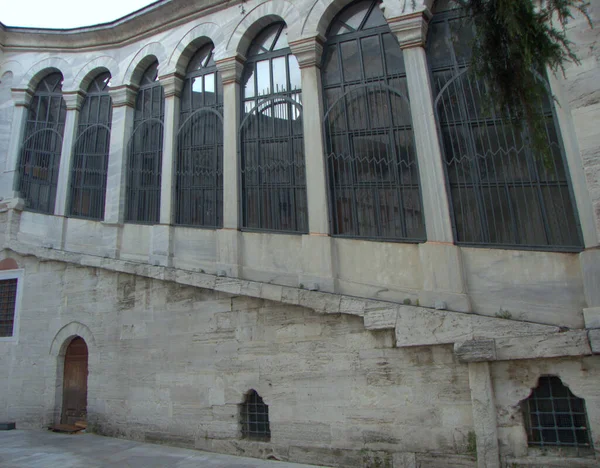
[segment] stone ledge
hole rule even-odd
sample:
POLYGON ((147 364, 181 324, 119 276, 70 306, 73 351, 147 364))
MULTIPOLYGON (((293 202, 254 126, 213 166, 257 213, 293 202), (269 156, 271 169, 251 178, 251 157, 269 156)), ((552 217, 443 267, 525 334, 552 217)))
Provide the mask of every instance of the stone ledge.
MULTIPOLYGON (((234 295, 241 295, 309 308, 321 314, 345 314, 363 317, 365 328, 372 331, 395 330, 396 347, 422 346, 461 343, 459 347, 469 340, 496 340, 496 359, 515 359, 524 354, 519 349, 519 337, 523 337, 521 348, 535 335, 540 339, 528 345, 530 357, 548 357, 557 355, 552 346, 543 346, 558 336, 563 340, 567 337, 578 338, 578 343, 555 343, 553 346, 563 347, 585 354, 591 353, 586 335, 584 344, 581 337, 585 332, 560 333, 559 327, 443 310, 437 310, 416 306, 406 305, 323 292, 227 277, 223 277, 168 267, 102 257, 32 246, 11 240, 4 248, 19 255, 36 257, 43 261, 56 261, 134 275, 217 291, 234 295), (502 351, 497 351, 500 342, 502 351)), ((467 361, 470 356, 466 349, 462 351, 467 361)))

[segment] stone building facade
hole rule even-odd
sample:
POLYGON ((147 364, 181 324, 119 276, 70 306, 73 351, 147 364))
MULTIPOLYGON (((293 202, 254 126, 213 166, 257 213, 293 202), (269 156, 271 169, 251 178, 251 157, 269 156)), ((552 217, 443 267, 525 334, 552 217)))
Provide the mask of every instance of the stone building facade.
MULTIPOLYGON (((550 97, 544 104, 550 161, 534 156, 525 130, 514 130, 480 102, 486 87, 468 74, 468 21, 440 2, 316 0, 160 1, 113 23, 65 31, 0 26, 0 366, 0 420, 15 420, 19 427, 39 428, 70 419, 71 345, 85 341, 84 406, 75 412, 97 433, 229 453, 331 466, 443 467, 448 466, 597 466, 600 429, 600 163, 598 32, 577 15, 566 31, 581 62, 546 78, 550 97)), ((593 0, 589 12, 595 23, 600 5, 593 0)))

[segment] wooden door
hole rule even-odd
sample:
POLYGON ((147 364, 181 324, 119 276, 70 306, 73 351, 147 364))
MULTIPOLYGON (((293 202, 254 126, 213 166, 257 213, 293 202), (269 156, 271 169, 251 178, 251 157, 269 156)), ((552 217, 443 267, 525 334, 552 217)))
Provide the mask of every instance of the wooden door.
POLYGON ((72 340, 67 349, 65 357, 64 370, 63 391, 62 424, 73 424, 78 421, 85 421, 87 414, 87 387, 88 365, 88 350, 85 342, 82 338, 78 337, 72 340))

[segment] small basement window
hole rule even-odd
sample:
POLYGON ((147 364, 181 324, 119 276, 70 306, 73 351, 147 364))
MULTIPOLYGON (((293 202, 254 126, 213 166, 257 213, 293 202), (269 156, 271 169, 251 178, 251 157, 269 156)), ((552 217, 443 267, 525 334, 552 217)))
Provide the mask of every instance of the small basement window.
POLYGON ((13 278, 9 279, 0 280, 0 337, 12 337, 13 333, 15 318, 15 313, 17 293, 17 278, 13 278))
POLYGON ((250 439, 268 441, 271 435, 270 430, 268 405, 265 404, 263 400, 255 390, 250 390, 247 394, 244 402, 241 406, 241 411, 242 437, 250 439))
POLYGON ((538 447, 564 447, 587 448, 591 446, 590 441, 585 403, 584 399, 576 397, 562 382, 557 376, 541 376, 537 387, 523 403, 523 410, 529 446, 538 447))

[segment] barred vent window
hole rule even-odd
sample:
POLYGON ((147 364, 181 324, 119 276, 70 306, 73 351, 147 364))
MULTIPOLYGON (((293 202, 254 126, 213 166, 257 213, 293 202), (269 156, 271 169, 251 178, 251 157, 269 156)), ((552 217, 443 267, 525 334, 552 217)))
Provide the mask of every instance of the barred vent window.
POLYGON ((63 78, 61 73, 51 73, 40 82, 30 103, 21 154, 19 168, 18 190, 25 203, 25 208, 30 211, 52 214, 54 210, 63 137, 66 114, 66 105, 62 96, 62 84, 63 78))
POLYGON ((406 75, 402 51, 392 34, 379 6, 379 1, 367 0, 352 4, 340 12, 329 29, 323 55, 322 77, 325 114, 326 156, 330 193, 331 230, 334 235, 348 237, 403 241, 425 241, 425 230, 410 108, 408 98, 406 75))
POLYGON ((549 446, 582 447, 591 447, 590 442, 585 402, 582 398, 578 398, 562 382, 557 376, 544 376, 539 379, 538 386, 523 403, 524 416, 529 445, 542 447, 549 446))
POLYGON ((287 42, 287 26, 283 23, 274 23, 260 33, 250 47, 243 77, 242 122, 240 127, 241 139, 242 225, 244 229, 304 233, 308 231, 306 185, 304 154, 300 69, 296 58, 292 55, 287 42))
POLYGON ((180 126, 178 133, 178 149, 176 167, 176 207, 175 224, 211 228, 222 228, 223 208, 223 98, 221 77, 217 70, 213 54, 214 48, 213 44, 208 44, 197 51, 188 65, 181 101, 180 126))
POLYGON ((17 288, 17 279, 8 279, 6 280, 0 280, 0 337, 12 337, 14 325, 17 288))
POLYGON ((98 220, 103 220, 104 212, 112 114, 112 102, 109 92, 110 73, 106 72, 101 74, 93 80, 89 87, 80 113, 76 139, 74 147, 70 192, 70 216, 98 220))
POLYGON ((427 54, 435 99, 434 106, 445 157, 445 166, 457 243, 469 245, 490 245, 551 250, 579 250, 582 244, 559 132, 555 124, 554 107, 551 96, 546 96, 540 104, 544 114, 548 157, 537 154, 531 144, 532 136, 526 126, 519 130, 487 104, 488 85, 472 76, 469 69, 474 31, 461 9, 435 13, 429 27, 427 54))
POLYGON ((242 436, 251 439, 269 441, 271 435, 269 421, 269 414, 268 405, 265 404, 262 399, 255 390, 250 390, 246 396, 246 400, 241 406, 241 414, 242 436))
POLYGON ((143 76, 136 100, 134 116, 134 130, 129 143, 129 156, 127 172, 127 195, 125 217, 127 222, 146 224, 155 224, 159 222, 160 214, 160 200, 162 161, 164 111, 164 91, 158 80, 158 62, 154 62, 146 71, 143 76))

